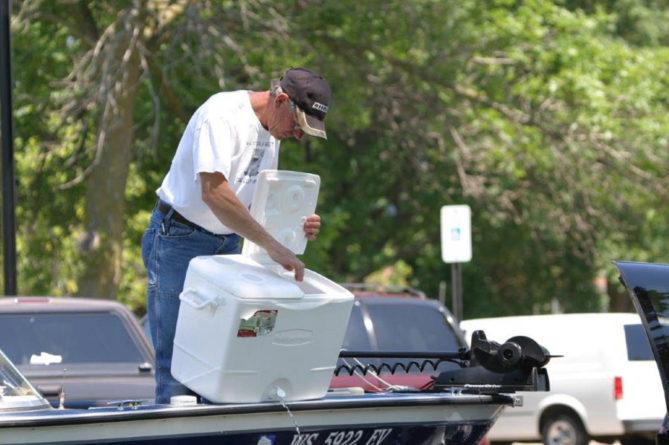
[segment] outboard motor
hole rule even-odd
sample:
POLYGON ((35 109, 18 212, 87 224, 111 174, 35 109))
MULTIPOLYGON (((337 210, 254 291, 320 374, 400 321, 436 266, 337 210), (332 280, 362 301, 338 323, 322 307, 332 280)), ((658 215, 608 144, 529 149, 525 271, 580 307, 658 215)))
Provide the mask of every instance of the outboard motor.
POLYGON ((472 333, 471 349, 461 349, 456 352, 414 351, 340 351, 340 358, 368 358, 382 359, 381 363, 371 364, 358 363, 353 365, 345 364, 336 368, 335 375, 348 375, 373 373, 377 375, 384 373, 409 372, 413 370, 421 372, 431 369, 437 370, 443 362, 456 363, 460 367, 439 373, 430 385, 421 389, 435 391, 451 389, 478 394, 495 394, 512 393, 518 391, 546 391, 550 389, 548 375, 544 367, 554 355, 550 355, 548 351, 531 338, 524 336, 515 336, 501 344, 487 339, 485 333, 480 330, 472 333), (395 359, 411 359, 408 363, 399 362, 395 359))
POLYGON ((547 373, 544 367, 552 357, 547 350, 531 338, 523 336, 512 337, 502 344, 487 339, 485 333, 479 330, 473 332, 471 344, 469 365, 462 368, 445 371, 438 375, 433 384, 433 389, 460 388, 467 391, 483 394, 512 393, 516 391, 548 391, 550 387, 547 373))
POLYGON ((551 357, 547 350, 531 338, 524 336, 516 336, 509 339, 501 345, 496 342, 487 340, 484 331, 478 330, 472 333, 471 352, 474 357, 475 361, 486 369, 491 371, 501 373, 523 368, 542 367, 548 363, 551 357))

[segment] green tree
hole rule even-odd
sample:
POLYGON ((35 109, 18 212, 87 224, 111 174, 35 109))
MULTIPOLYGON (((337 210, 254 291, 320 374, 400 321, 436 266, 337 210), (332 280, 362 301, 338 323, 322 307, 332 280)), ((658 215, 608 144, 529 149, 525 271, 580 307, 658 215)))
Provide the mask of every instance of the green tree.
POLYGON ((189 116, 208 96, 220 89, 264 89, 289 66, 307 65, 326 75, 336 95, 328 121, 328 142, 310 139, 283 143, 280 168, 314 172, 323 177, 319 207, 325 224, 319 240, 307 248, 306 265, 339 281, 356 281, 395 264, 402 264, 409 282, 435 296, 439 281, 451 275, 440 259, 438 214, 442 204, 468 203, 473 209, 474 262, 465 266, 465 316, 542 311, 556 298, 567 311, 601 309, 604 304, 591 283, 602 273, 612 279, 611 258, 666 260, 668 135, 667 52, 662 31, 668 8, 651 2, 508 1, 273 1, 149 1, 95 2, 21 1, 14 20, 19 214, 20 286, 28 292, 118 297, 141 312, 145 280, 138 247, 159 187, 189 116))

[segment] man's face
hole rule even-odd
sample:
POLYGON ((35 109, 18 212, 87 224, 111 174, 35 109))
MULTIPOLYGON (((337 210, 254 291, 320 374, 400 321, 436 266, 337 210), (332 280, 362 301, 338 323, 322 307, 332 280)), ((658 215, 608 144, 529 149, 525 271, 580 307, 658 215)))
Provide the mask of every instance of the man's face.
POLYGON ((297 122, 295 110, 295 106, 291 101, 288 95, 284 93, 279 93, 274 99, 268 121, 268 129, 271 135, 277 139, 281 140, 293 137, 299 141, 304 134, 297 122))

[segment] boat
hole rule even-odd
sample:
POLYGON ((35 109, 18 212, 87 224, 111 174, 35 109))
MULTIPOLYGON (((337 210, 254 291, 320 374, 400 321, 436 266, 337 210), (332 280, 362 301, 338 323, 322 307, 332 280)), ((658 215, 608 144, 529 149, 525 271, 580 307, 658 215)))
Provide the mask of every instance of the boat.
POLYGON ((108 406, 85 409, 53 409, 0 350, 0 444, 163 444, 344 445, 478 443, 504 408, 519 403, 512 393, 518 390, 549 390, 548 377, 543 367, 550 359, 549 353, 530 339, 518 337, 501 344, 488 340, 482 331, 473 333, 471 349, 447 352, 389 352, 341 351, 340 358, 355 358, 356 365, 339 367, 335 373, 363 376, 367 374, 381 375, 429 368, 437 369, 442 362, 447 361, 460 365, 437 374, 429 385, 421 389, 399 387, 385 392, 364 394, 356 387, 331 391, 322 399, 293 401, 279 400, 256 403, 200 404, 189 402, 160 405, 131 401, 115 401, 108 406), (373 359, 374 364, 364 364, 364 359, 373 359), (408 357, 412 360, 394 360, 408 357))

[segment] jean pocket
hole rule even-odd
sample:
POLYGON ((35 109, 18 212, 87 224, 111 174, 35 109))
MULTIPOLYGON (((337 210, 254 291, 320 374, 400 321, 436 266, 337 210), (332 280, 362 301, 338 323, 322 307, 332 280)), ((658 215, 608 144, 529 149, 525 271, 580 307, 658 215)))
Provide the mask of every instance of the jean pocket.
POLYGON ((149 266, 150 256, 152 252, 154 244, 155 228, 148 228, 144 233, 142 237, 141 246, 141 253, 144 266, 148 269, 149 266))
POLYGON ((196 231, 193 227, 177 221, 171 220, 168 225, 165 232, 161 232, 161 236, 165 238, 178 238, 187 237, 193 234, 196 231))

